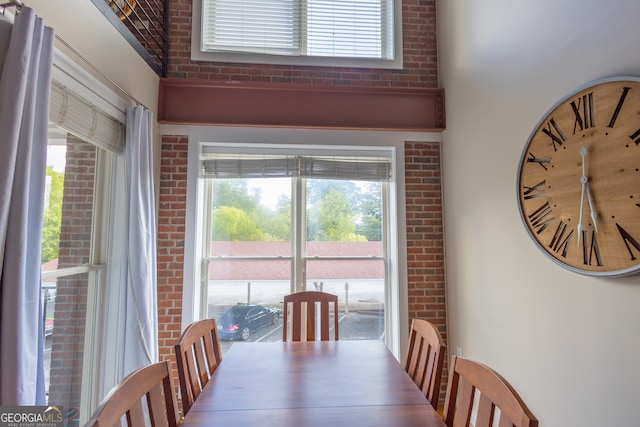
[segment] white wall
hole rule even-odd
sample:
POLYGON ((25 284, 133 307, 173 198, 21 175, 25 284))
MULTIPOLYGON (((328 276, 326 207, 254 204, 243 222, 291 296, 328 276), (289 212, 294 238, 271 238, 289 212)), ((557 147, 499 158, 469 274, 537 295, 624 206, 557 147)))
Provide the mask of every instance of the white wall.
MULTIPOLYGON (((32 0, 25 3, 44 19, 44 24, 55 29, 57 35, 69 43, 77 50, 91 61, 103 73, 155 113, 157 109, 157 99, 159 78, 155 73, 119 33, 90 0, 32 0)), ((56 46, 67 53, 65 46, 56 39, 56 46)), ((78 59, 77 63, 92 71, 82 60, 78 59)), ((72 59, 76 59, 73 54, 68 54, 72 59)))
POLYGON ((445 88, 447 128, 443 136, 443 172, 450 356, 459 346, 465 356, 482 361, 502 373, 520 393, 543 427, 567 427, 640 426, 637 413, 640 382, 640 276, 611 279, 592 278, 567 271, 551 262, 534 246, 521 222, 517 207, 516 176, 521 153, 534 126, 553 104, 576 87, 599 78, 616 75, 640 75, 640 2, 633 0, 543 0, 523 2, 510 0, 447 0, 438 2, 440 85, 445 88))
MULTIPOLYGON (((45 25, 53 28, 57 35, 72 46, 93 64, 101 72, 140 102, 157 116, 159 78, 155 73, 90 0, 31 0, 26 2, 27 6, 33 9, 39 17, 43 18, 45 25)), ((83 60, 72 52, 60 41, 56 40, 56 47, 104 83, 112 88, 117 95, 123 96, 118 88, 105 79, 83 60)), ((161 147, 157 124, 154 124, 154 157, 156 181, 156 189, 158 189, 160 156, 161 147)))

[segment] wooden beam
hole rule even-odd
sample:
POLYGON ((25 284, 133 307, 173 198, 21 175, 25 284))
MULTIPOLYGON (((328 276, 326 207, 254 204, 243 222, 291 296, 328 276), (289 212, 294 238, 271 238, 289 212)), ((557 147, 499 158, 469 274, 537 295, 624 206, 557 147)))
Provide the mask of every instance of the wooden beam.
POLYGON ((158 122, 165 124, 191 124, 206 125, 348 129, 419 131, 443 131, 445 127, 444 90, 423 88, 372 88, 282 84, 229 83, 203 80, 160 79, 158 115, 158 122))

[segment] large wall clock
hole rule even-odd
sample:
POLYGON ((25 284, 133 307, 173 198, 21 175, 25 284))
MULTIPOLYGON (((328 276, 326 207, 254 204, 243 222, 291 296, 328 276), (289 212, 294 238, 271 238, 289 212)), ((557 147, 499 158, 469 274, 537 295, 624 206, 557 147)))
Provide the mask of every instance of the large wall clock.
POLYGON ((537 124, 527 142, 520 161, 517 179, 519 212, 529 235, 541 250, 556 263, 574 272, 588 275, 614 277, 640 272, 640 77, 617 77, 597 81, 581 87, 557 103, 537 124))

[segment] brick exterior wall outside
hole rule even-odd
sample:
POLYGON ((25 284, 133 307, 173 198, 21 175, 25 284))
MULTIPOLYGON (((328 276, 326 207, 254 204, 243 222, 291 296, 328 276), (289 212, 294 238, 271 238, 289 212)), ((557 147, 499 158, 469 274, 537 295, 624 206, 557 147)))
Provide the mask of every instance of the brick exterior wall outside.
MULTIPOLYGON (((67 408, 80 407, 80 400, 85 330, 88 273, 57 279, 54 319, 54 327, 52 337, 50 375, 49 403, 67 408)), ((69 134, 67 140, 66 162, 58 263, 58 268, 62 268, 86 264, 90 259, 96 155, 96 147, 69 134)))
POLYGON ((438 87, 437 72, 436 5, 436 0, 403 0, 402 11, 404 50, 403 55, 404 68, 400 70, 392 70, 353 68, 250 64, 212 63, 191 60, 191 38, 192 0, 169 0, 169 56, 167 77, 176 78, 214 80, 224 82, 233 81, 259 83, 300 84, 315 84, 340 86, 430 88, 438 87))
MULTIPOLYGON (((426 319, 437 325, 446 342, 444 258, 440 162, 440 143, 406 142, 405 147, 405 161, 406 199, 409 319, 416 318, 426 319)), ((160 336, 159 346, 161 358, 175 360, 173 346, 181 334, 181 320, 186 192, 187 136, 163 136, 162 140, 158 250, 158 288, 160 336)), ((446 384, 446 371, 443 383, 443 389, 446 384)))

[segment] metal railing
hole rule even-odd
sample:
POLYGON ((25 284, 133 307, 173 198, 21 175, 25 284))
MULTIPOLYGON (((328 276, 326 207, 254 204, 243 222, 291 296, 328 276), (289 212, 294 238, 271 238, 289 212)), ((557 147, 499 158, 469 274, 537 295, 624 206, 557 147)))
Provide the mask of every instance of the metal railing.
POLYGON ((168 0, 91 0, 138 53, 160 77, 165 77, 167 73, 168 45, 168 0))

